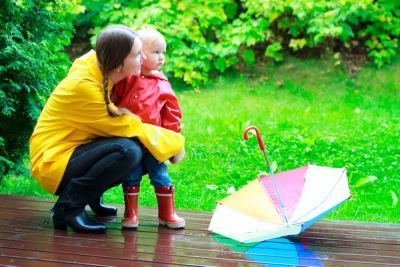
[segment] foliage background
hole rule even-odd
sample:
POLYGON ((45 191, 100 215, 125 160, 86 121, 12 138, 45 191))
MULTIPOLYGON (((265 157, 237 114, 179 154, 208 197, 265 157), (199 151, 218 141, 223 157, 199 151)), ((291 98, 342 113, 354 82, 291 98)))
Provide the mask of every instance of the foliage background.
POLYGON ((87 7, 86 12, 76 19, 76 24, 89 29, 90 34, 96 34, 108 24, 124 24, 136 29, 146 25, 155 27, 165 35, 170 49, 170 63, 165 70, 169 75, 194 86, 199 86, 208 81, 209 77, 222 73, 227 69, 234 67, 253 67, 257 58, 267 57, 280 62, 286 54, 309 55, 322 55, 327 51, 344 55, 360 54, 367 56, 379 67, 390 62, 398 50, 400 30, 400 2, 389 0, 262 0, 218 0, 214 1, 202 0, 193 1, 189 0, 173 1, 174 0, 140 1, 114 0, 105 2, 96 0, 85 0, 81 3, 87 7))
POLYGON ((27 151, 29 138, 41 110, 42 105, 53 88, 65 75, 70 61, 68 55, 64 53, 63 48, 69 44, 74 30, 72 21, 79 9, 75 2, 53 1, 41 1, 35 0, 21 1, 2 0, 0 6, 0 112, 0 178, 12 167, 17 168, 21 158, 27 151))

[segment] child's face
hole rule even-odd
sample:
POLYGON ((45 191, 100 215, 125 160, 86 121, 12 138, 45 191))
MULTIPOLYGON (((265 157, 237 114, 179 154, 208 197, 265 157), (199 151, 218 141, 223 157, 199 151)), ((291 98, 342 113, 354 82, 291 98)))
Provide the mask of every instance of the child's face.
POLYGON ((165 62, 166 43, 163 38, 157 38, 152 41, 148 41, 143 43, 143 52, 145 56, 143 60, 142 67, 142 72, 146 72, 157 71, 161 69, 165 62))

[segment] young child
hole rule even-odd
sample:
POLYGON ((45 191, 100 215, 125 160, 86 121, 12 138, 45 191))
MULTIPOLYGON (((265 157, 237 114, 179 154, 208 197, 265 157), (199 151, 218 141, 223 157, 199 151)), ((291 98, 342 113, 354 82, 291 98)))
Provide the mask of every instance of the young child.
MULTIPOLYGON (((181 111, 176 97, 168 80, 160 70, 165 62, 166 42, 164 38, 157 30, 150 28, 146 28, 138 31, 139 38, 141 39, 143 44, 142 48, 144 56, 141 68, 141 73, 139 77, 131 76, 116 84, 113 93, 113 102, 121 108, 126 108, 141 118, 142 122, 159 126, 179 133, 181 130, 181 125, 180 121, 182 116, 181 111)), ((150 182, 154 186, 158 204, 158 208, 159 224, 172 228, 181 228, 185 226, 185 220, 176 214, 174 206, 174 188, 171 184, 171 180, 168 174, 167 164, 158 162, 148 151, 144 151, 141 168, 137 168, 123 183, 123 188, 125 204, 125 211, 122 226, 125 228, 137 228, 139 223, 138 216, 138 195, 142 176, 147 173, 149 174, 150 182)), ((170 163, 176 163, 183 159, 183 153, 170 159, 170 163)))

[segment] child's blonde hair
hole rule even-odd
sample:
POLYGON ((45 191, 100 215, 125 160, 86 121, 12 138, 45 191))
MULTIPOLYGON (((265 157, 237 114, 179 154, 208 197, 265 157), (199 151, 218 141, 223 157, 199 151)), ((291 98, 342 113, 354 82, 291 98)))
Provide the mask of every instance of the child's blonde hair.
POLYGON ((151 43, 156 40, 159 39, 164 40, 162 41, 166 42, 164 37, 160 32, 155 29, 151 27, 142 27, 137 33, 143 44, 144 43, 151 43))

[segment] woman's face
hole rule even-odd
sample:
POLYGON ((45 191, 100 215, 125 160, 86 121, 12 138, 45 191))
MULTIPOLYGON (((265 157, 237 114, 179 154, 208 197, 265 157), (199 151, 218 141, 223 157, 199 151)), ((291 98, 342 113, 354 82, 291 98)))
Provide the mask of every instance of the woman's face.
POLYGON ((135 40, 131 50, 127 57, 125 58, 121 69, 121 73, 124 77, 131 76, 137 76, 140 74, 141 70, 141 66, 143 59, 144 55, 142 51, 142 43, 139 38, 135 38, 135 40))

